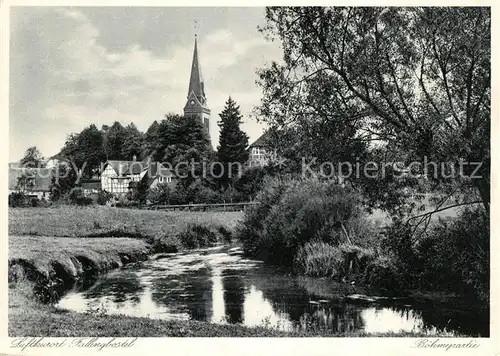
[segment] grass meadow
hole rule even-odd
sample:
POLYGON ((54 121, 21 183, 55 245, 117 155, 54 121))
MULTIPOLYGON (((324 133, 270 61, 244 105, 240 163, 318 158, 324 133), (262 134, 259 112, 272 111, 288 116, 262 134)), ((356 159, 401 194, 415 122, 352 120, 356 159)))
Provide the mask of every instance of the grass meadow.
POLYGON ((113 235, 114 234, 118 237, 130 236, 157 237, 155 236, 173 235, 180 231, 188 224, 200 224, 204 225, 219 224, 232 229, 243 214, 242 212, 171 212, 115 208, 102 206, 88 207, 61 206, 52 208, 21 208, 9 209, 9 235, 21 235, 67 237, 85 237, 113 235))

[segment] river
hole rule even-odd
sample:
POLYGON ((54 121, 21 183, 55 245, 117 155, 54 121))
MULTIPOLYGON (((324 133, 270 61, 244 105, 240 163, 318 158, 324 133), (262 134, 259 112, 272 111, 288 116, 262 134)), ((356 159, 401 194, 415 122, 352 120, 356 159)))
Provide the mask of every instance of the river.
POLYGON ((443 331, 451 336, 458 333, 473 336, 488 336, 488 322, 467 312, 449 307, 435 306, 431 303, 420 303, 404 298, 387 298, 371 295, 367 297, 365 291, 353 285, 336 283, 329 279, 298 276, 244 257, 240 248, 232 246, 220 246, 212 248, 179 253, 155 255, 147 261, 129 265, 101 276, 92 285, 74 287, 59 300, 58 306, 76 311, 127 315, 163 319, 193 320, 269 327, 287 331, 296 330, 320 330, 326 328, 335 332, 350 333, 358 331, 371 332, 392 332, 407 331, 422 332, 432 335, 443 331))

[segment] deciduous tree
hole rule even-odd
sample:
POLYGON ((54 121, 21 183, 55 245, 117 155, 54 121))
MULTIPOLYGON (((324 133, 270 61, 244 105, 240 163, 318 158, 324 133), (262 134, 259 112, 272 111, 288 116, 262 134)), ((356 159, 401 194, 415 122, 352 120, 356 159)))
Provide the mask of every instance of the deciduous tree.
MULTIPOLYGON (((462 161, 480 163, 479 180, 461 176, 450 180, 437 174, 436 183, 453 187, 464 192, 474 187, 487 212, 490 204, 490 87, 491 69, 490 26, 491 20, 489 8, 455 7, 400 8, 292 7, 292 8, 266 8, 266 25, 261 29, 267 38, 282 41, 284 64, 274 63, 258 72, 264 96, 257 113, 270 126, 296 132, 286 146, 309 152, 313 155, 321 155, 323 144, 310 148, 314 142, 334 142, 337 134, 339 146, 377 140, 385 144, 391 143, 402 152, 407 162, 426 159, 438 162, 452 162, 455 169, 462 161)), ((467 166, 464 173, 470 176, 475 166, 467 166)))
POLYGON ((35 167, 44 167, 44 158, 41 153, 36 146, 32 146, 27 149, 24 156, 23 157, 20 161, 20 165, 24 167, 24 166, 35 167))

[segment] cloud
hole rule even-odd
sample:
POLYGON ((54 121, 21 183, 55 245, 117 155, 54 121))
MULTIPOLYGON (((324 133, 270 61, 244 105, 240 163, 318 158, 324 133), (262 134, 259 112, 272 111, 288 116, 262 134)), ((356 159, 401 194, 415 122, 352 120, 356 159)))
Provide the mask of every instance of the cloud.
MULTIPOLYGON (((169 51, 146 49, 135 41, 120 49, 110 49, 99 41, 101 34, 106 28, 98 28, 81 9, 53 8, 24 8, 13 11, 11 38, 10 151, 9 156, 11 160, 19 159, 27 147, 37 145, 46 156, 54 154, 62 147, 68 134, 80 131, 91 123, 111 125, 115 120, 125 124, 133 122, 143 131, 155 120, 159 120, 166 113, 172 112, 181 114, 186 98, 194 42, 178 43, 165 43, 169 51)), ((245 118, 260 99, 260 90, 255 84, 255 69, 263 64, 264 60, 279 59, 280 49, 274 44, 265 42, 257 32, 250 34, 233 31, 229 28, 219 27, 199 37, 201 63, 209 104, 212 110, 211 131, 215 147, 218 140, 218 115, 229 95, 238 102, 245 118)), ((263 127, 251 120, 242 126, 254 141, 260 134, 263 127)), ((121 37, 116 37, 116 42, 125 43, 127 36, 125 25, 121 37)))

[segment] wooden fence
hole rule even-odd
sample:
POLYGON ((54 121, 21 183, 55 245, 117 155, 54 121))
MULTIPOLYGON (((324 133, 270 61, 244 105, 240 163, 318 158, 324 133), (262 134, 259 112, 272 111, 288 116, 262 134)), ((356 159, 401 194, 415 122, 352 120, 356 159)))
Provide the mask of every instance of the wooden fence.
POLYGON ((195 211, 205 211, 209 210, 222 211, 241 211, 245 210, 248 206, 252 205, 259 204, 259 202, 241 202, 237 203, 225 203, 203 204, 192 204, 170 205, 156 205, 154 204, 143 206, 144 209, 153 210, 176 211, 174 210, 195 211))

